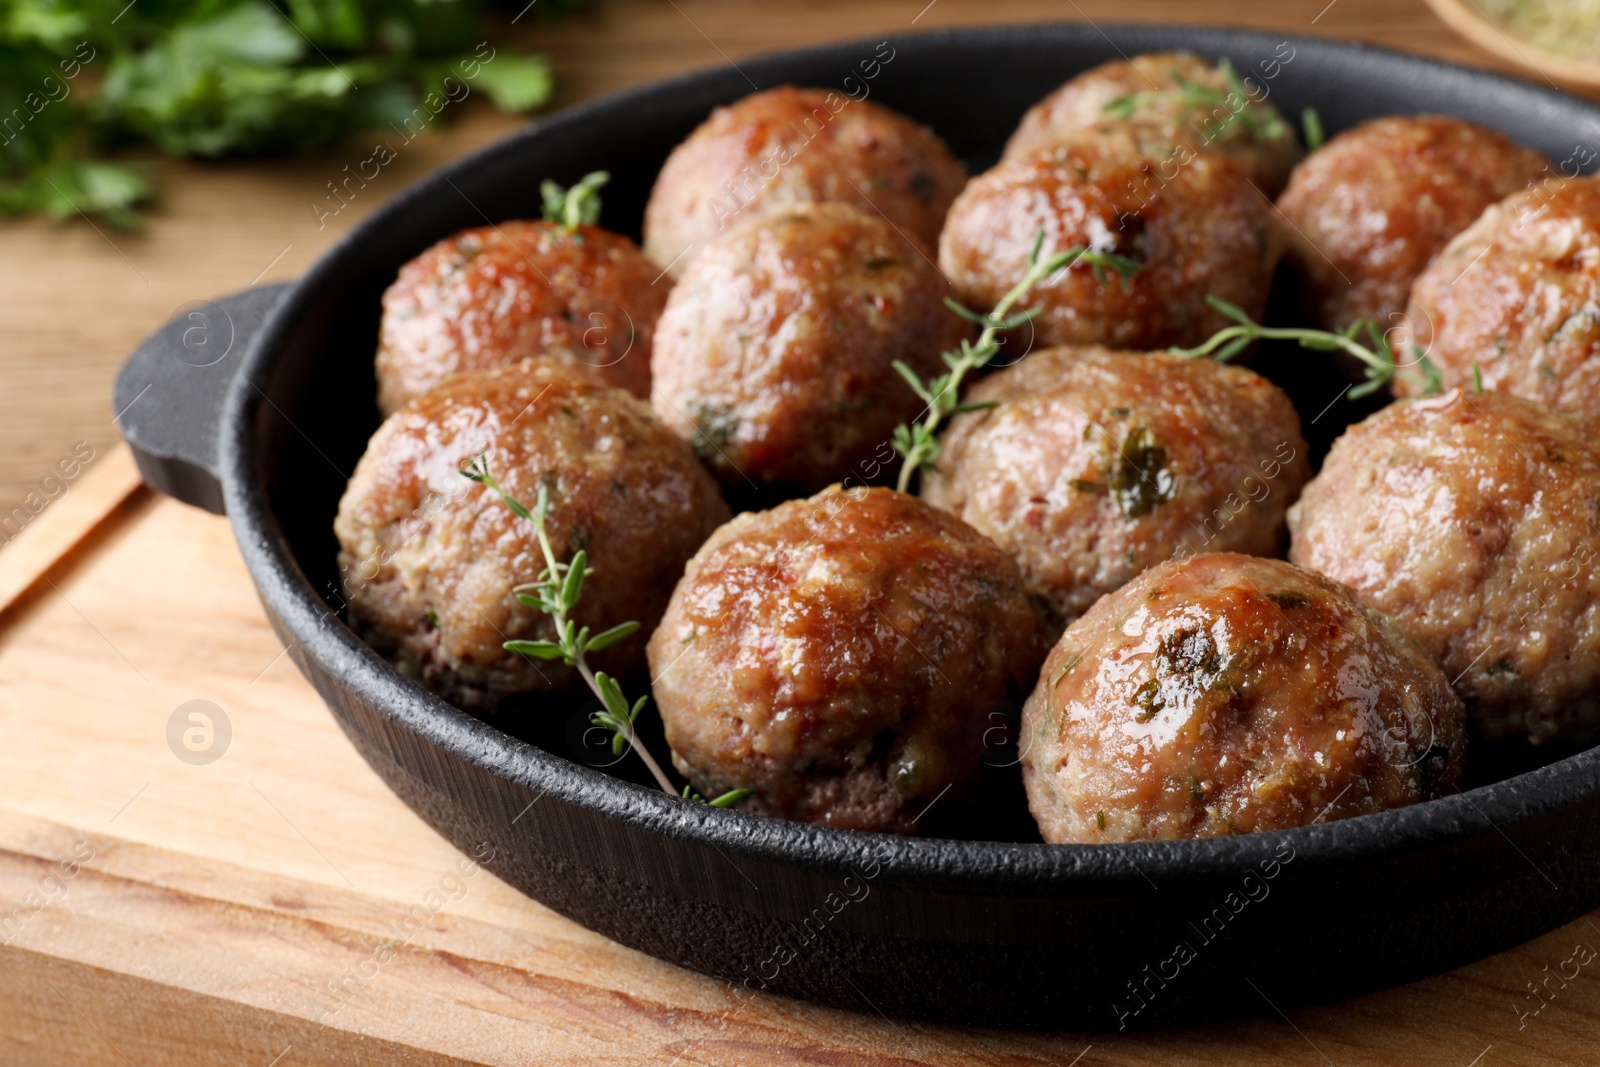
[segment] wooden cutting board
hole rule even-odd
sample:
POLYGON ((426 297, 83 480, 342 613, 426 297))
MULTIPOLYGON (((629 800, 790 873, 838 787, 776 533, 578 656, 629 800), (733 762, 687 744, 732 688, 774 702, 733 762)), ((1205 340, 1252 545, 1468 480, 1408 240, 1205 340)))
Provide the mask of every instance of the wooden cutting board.
POLYGON ((16 1066, 228 1064, 262 1067, 320 1064, 1010 1064, 1099 1065, 1434 1064, 1458 1067, 1600 1062, 1600 915, 1588 917, 1516 950, 1422 983, 1285 1017, 1266 1001, 1244 1003, 1252 1020, 1152 1035, 1000 1033, 828 1010, 774 997, 736 998, 721 982, 680 970, 612 943, 522 897, 456 851, 390 794, 356 754, 268 627, 225 521, 158 497, 140 486, 127 452, 100 453, 0 557, 0 1063, 16 1066))

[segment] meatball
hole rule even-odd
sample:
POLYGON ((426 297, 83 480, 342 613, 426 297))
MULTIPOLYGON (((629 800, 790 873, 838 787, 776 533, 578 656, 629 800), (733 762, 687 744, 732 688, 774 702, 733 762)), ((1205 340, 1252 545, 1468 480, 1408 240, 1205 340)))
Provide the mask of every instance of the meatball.
POLYGON ((1519 146, 1500 133, 1447 115, 1378 118, 1335 136, 1295 170, 1278 205, 1289 222, 1287 259, 1303 280, 1305 312, 1323 329, 1337 330, 1362 318, 1390 326, 1403 314, 1413 281, 1449 239, 1472 223, 1487 207, 1535 181, 1548 166, 1541 154, 1519 146))
POLYGON ((956 416, 944 437, 937 471, 926 474, 921 495, 965 520, 1016 557, 1031 591, 1049 604, 1057 625, 1072 621, 1097 600, 1157 562, 1203 550, 1278 555, 1284 542, 1284 512, 1310 474, 1306 445, 1291 401, 1279 388, 1251 371, 1210 360, 1087 349, 1043 349, 979 383, 965 399, 997 406, 956 416))
POLYGON ((1023 277, 1040 230, 1044 233, 1042 256, 1079 246, 1132 258, 1143 266, 1124 282, 1113 273, 1101 279, 1086 263, 1077 263, 1035 286, 1024 305, 1041 310, 1031 326, 1042 344, 1102 344, 1131 350, 1196 345, 1230 322, 1205 300, 1210 293, 1236 304, 1258 320, 1264 309, 1281 246, 1270 203, 1229 158, 1150 138, 1146 130, 1126 124, 1105 124, 1067 134, 1047 147, 1008 160, 971 181, 953 205, 940 242, 939 264, 971 308, 986 312, 1023 277))
POLYGON ((660 321, 654 358, 652 404, 665 423, 686 438, 724 481, 737 488, 786 486, 808 494, 848 475, 870 481, 894 456, 887 443, 895 425, 916 417, 923 404, 892 367, 900 359, 926 378, 943 372, 940 350, 957 347, 970 327, 941 303, 952 292, 926 253, 881 218, 846 204, 797 204, 748 219, 704 249, 674 289, 660 321))
POLYGON ((742 514, 714 534, 691 561, 648 648, 656 698, 677 768, 708 796, 739 787, 756 789, 745 810, 850 829, 908 833, 928 828, 919 818, 938 799, 946 816, 983 791, 982 734, 1025 696, 1043 653, 1037 622, 1015 565, 989 541, 950 515, 887 488, 830 489, 809 499, 789 501, 767 512, 742 514))
MULTIPOLYGON (((1443 373, 1446 386, 1471 386, 1477 364, 1484 389, 1509 392, 1576 413, 1592 413, 1600 408, 1600 179, 1548 179, 1493 206, 1449 243, 1415 281, 1406 315, 1406 344, 1421 346, 1443 373)), ((1397 381, 1397 393, 1414 393, 1416 385, 1397 381)))
POLYGON ((948 208, 966 180, 965 170, 940 138, 925 127, 889 109, 830 90, 785 86, 753 94, 730 106, 718 108, 670 156, 660 171, 645 213, 644 251, 676 279, 699 250, 744 214, 767 207, 814 202, 851 202, 931 247, 936 242, 948 208))
POLYGON ((1600 541, 1600 454, 1591 423, 1581 423, 1534 403, 1507 394, 1452 392, 1440 397, 1395 403, 1347 431, 1334 445, 1320 472, 1290 512, 1291 560, 1352 586, 1360 598, 1390 615, 1439 662, 1462 697, 1475 732, 1490 740, 1586 741, 1600 733, 1600 578, 1594 566, 1600 541))
POLYGON ((1115 118, 1151 126, 1169 139, 1196 150, 1208 148, 1234 159, 1266 196, 1275 197, 1284 187, 1301 153, 1293 130, 1272 105, 1253 97, 1261 89, 1256 82, 1232 84, 1227 74, 1190 52, 1148 53, 1126 60, 1110 61, 1074 77, 1029 110, 1006 145, 1005 158, 1021 157, 1067 133, 1115 118))
POLYGON ((645 399, 649 395, 652 336, 667 295, 667 284, 652 284, 660 273, 629 239, 589 224, 570 232, 553 222, 520 221, 464 231, 435 245, 402 267, 397 280, 385 291, 376 364, 381 412, 391 414, 454 373, 493 367, 531 357, 554 358, 592 370, 602 380, 645 399))
POLYGON ((1029 805, 1047 843, 1083 843, 1207 837, 1281 829, 1389 809, 1440 796, 1460 782, 1465 747, 1464 710, 1438 667, 1388 620, 1332 581, 1280 561, 1232 554, 1208 554, 1160 564, 1102 600, 1068 629, 1050 654, 1023 712, 1022 764, 1029 805))
MULTIPOLYGON (((536 580, 546 565, 531 523, 514 515, 492 491, 462 478, 458 471, 482 452, 504 489, 530 507, 543 486, 549 493, 548 535, 562 561, 584 548, 593 569, 573 618, 597 632, 634 619, 646 634, 659 618, 684 563, 729 513, 714 484, 685 445, 661 425, 644 403, 567 364, 530 360, 518 365, 456 375, 387 419, 373 436, 340 502, 335 528, 350 623, 368 643, 391 658, 402 672, 463 707, 491 708, 511 693, 561 690, 576 685, 576 673, 559 663, 539 662, 502 650, 507 639, 554 639, 553 621, 514 598, 512 587, 536 580)), ((625 676, 641 667, 642 635, 593 656, 594 667, 625 676)))

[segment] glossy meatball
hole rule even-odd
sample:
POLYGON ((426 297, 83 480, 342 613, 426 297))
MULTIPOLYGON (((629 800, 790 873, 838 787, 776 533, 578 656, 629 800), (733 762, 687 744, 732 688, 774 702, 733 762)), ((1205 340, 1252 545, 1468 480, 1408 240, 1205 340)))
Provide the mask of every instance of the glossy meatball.
POLYGON ((1207 837, 1281 829, 1389 809, 1440 796, 1460 782, 1465 746, 1462 706, 1437 666, 1390 622, 1331 581, 1280 561, 1230 554, 1208 554, 1158 565, 1098 603, 1067 630, 1049 656, 1023 713, 1022 766, 1031 809, 1047 843, 1083 843, 1207 837))
POLYGON ((1585 741, 1600 733, 1600 582, 1595 565, 1600 543, 1600 452, 1592 424, 1580 423, 1529 401, 1503 394, 1454 391, 1441 397, 1397 403, 1352 428, 1338 442, 1290 515, 1293 560, 1349 585, 1367 602, 1388 613, 1438 660, 1464 700, 1474 729, 1489 739, 1585 741))
POLYGON ((1130 350, 1196 345, 1229 322, 1205 302, 1209 293, 1230 301, 1260 319, 1281 248, 1270 204, 1229 158, 1149 138, 1148 131, 1126 124, 1107 124, 1069 134, 1045 148, 1006 161, 971 181, 953 205, 940 242, 939 263, 970 308, 986 312, 1023 277, 1039 230, 1044 229, 1043 256, 1081 246, 1130 258, 1143 265, 1125 286, 1114 273, 1100 280, 1087 264, 1078 263, 1036 286, 1023 305, 1041 309, 1032 326, 1039 344, 1101 344, 1130 350))
MULTIPOLYGON (((549 490, 548 534, 561 561, 585 548, 593 570, 573 619, 597 631, 634 619, 648 632, 659 618, 684 563, 729 513, 714 484, 684 444, 659 424, 644 403, 566 364, 531 360, 520 365, 457 375, 393 415, 375 433, 340 503, 335 526, 350 623, 367 642, 392 659, 401 671, 463 707, 492 707, 509 694, 562 689, 578 683, 570 668, 505 652, 500 645, 508 639, 553 639, 553 621, 514 599, 512 587, 536 580, 546 565, 531 522, 514 515, 493 492, 460 476, 459 470, 484 451, 496 480, 517 499, 531 507, 542 485, 549 490)), ((645 638, 641 634, 593 657, 594 667, 621 675, 637 670, 645 638)))
POLYGON ((775 206, 815 202, 851 202, 932 247, 950 204, 965 182, 965 171, 940 138, 927 128, 885 107, 831 90, 786 86, 753 94, 730 106, 719 108, 672 153, 659 174, 645 214, 645 253, 677 278, 700 249, 746 214, 775 206))
POLYGON ((998 406, 957 416, 944 436, 937 471, 925 476, 922 497, 959 516, 1016 557, 1031 591, 1051 605, 1055 622, 1061 626, 1156 562, 1201 551, 1233 551, 1277 556, 1283 545, 1285 511, 1311 473, 1297 415, 1287 395, 1252 371, 1202 359, 1088 349, 1043 349, 979 383, 965 398, 998 406))
POLYGON ((1335 136, 1296 169, 1278 206, 1289 221, 1287 259, 1304 280, 1306 313, 1323 329, 1338 329, 1363 318, 1389 328, 1404 312, 1412 283, 1439 250, 1492 204, 1537 180, 1548 169, 1546 159, 1495 131, 1448 116, 1380 117, 1335 136))
POLYGON ((1110 61, 1073 78, 1031 108, 1005 147, 1006 158, 1023 156, 1063 135, 1113 118, 1151 126, 1175 143, 1218 152, 1233 158, 1267 197, 1278 195, 1302 153, 1292 128, 1265 99, 1260 79, 1241 81, 1241 94, 1222 71, 1189 52, 1147 53, 1128 60, 1110 61))
POLYGON ((714 534, 690 563, 648 648, 655 692, 677 768, 707 796, 743 786, 757 790, 745 809, 843 828, 908 833, 928 827, 919 817, 937 799, 944 815, 959 809, 982 779, 982 731, 1026 694, 1044 649, 1016 566, 988 540, 948 514, 891 489, 831 489, 807 500, 791 500, 768 512, 742 514, 714 534))
POLYGON ((871 480, 893 456, 887 445, 894 426, 917 415, 923 404, 892 367, 901 359, 927 378, 945 370, 939 354, 969 334, 967 323, 941 303, 952 292, 927 255, 882 219, 845 204, 802 204, 749 218, 703 250, 675 288, 660 321, 654 359, 652 404, 665 423, 687 439, 725 482, 736 488, 786 486, 807 494, 840 479, 871 480))
POLYGON ((523 221, 464 231, 439 243, 402 267, 398 278, 385 292, 376 365, 380 411, 391 414, 453 373, 489 368, 531 357, 555 358, 594 371, 602 381, 648 398, 653 332, 668 293, 668 283, 652 284, 660 273, 629 239, 594 226, 580 226, 571 234, 555 222, 523 221))
MULTIPOLYGON (((1600 178, 1548 179, 1493 206, 1449 243, 1415 281, 1406 315, 1407 343, 1421 346, 1443 373, 1446 385, 1471 386, 1476 362, 1485 389, 1509 392, 1579 414, 1600 411, 1600 178)), ((1414 393, 1415 385, 1399 381, 1396 392, 1414 393)))

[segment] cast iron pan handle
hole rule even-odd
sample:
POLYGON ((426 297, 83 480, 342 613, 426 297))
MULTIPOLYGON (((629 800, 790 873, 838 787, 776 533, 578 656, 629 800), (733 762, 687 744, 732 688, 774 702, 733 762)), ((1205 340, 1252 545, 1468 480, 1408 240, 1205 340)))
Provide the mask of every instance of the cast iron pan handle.
POLYGON ((144 481, 158 491, 217 514, 225 512, 218 470, 219 425, 223 403, 252 337, 287 285, 261 286, 213 300, 185 305, 159 330, 145 339, 123 364, 113 388, 113 407, 123 436, 130 447, 144 481))

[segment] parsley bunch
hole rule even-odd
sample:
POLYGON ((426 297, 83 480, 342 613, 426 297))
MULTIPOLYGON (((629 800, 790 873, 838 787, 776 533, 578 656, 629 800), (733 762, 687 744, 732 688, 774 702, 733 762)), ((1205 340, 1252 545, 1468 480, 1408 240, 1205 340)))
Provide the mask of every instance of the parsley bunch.
MULTIPOLYGON (((0 214, 98 215, 117 225, 134 225, 137 206, 153 192, 143 168, 96 158, 110 149, 146 144, 174 156, 264 155, 323 150, 354 132, 390 125, 418 129, 444 110, 425 101, 465 98, 460 85, 483 91, 501 110, 524 111, 543 105, 552 91, 549 70, 543 57, 515 55, 490 45, 490 0, 109 0, 0 0, 0 214)), ((583 0, 539 0, 532 5, 506 0, 517 19, 523 10, 544 20, 579 6, 583 0)))

